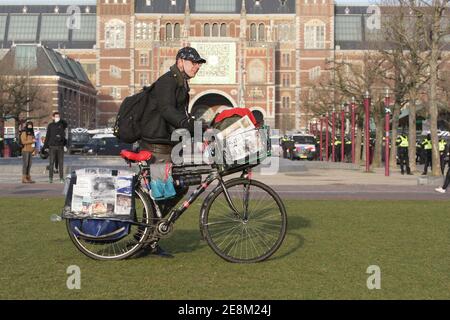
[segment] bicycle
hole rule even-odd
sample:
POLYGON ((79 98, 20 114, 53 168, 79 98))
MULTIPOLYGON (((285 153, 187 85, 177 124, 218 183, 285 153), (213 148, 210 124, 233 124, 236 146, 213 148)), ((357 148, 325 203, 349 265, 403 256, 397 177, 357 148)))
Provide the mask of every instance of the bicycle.
POLYGON ((151 153, 147 151, 137 153, 122 150, 121 155, 129 165, 136 163, 139 168, 135 186, 135 202, 134 221, 129 221, 130 229, 126 237, 115 238, 120 230, 116 230, 100 239, 74 232, 69 218, 66 222, 67 230, 71 239, 77 248, 88 257, 99 260, 118 260, 131 257, 146 246, 155 247, 159 240, 167 237, 172 233, 174 224, 191 205, 213 182, 218 181, 217 186, 205 197, 200 211, 199 224, 202 237, 214 252, 226 261, 237 263, 253 263, 265 260, 274 254, 281 245, 285 237, 287 225, 287 217, 284 205, 278 194, 271 188, 261 182, 251 179, 251 169, 259 164, 245 164, 224 168, 217 165, 207 165, 173 166, 172 175, 176 181, 183 181, 186 186, 198 185, 188 199, 164 214, 156 201, 152 199, 148 188, 151 153), (241 177, 226 181, 222 178, 242 171, 241 177), (208 175, 203 180, 202 175, 208 175))

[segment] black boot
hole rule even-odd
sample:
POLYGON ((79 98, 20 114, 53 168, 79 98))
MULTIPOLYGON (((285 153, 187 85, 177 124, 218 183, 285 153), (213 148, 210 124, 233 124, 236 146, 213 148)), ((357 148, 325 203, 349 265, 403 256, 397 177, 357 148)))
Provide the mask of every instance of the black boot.
POLYGON ((151 252, 150 253, 151 255, 155 255, 164 258, 174 258, 174 256, 167 251, 166 251, 158 244, 153 248, 151 248, 151 252))
POLYGON ((174 256, 160 247, 157 243, 154 247, 151 245, 145 247, 141 249, 141 251, 137 253, 136 257, 138 258, 142 258, 148 256, 152 257, 170 258, 174 258, 174 256))

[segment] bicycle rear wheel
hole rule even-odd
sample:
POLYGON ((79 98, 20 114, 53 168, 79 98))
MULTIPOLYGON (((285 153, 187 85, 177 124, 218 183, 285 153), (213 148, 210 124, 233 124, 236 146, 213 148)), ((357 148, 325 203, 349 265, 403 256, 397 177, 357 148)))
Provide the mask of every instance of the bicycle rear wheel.
MULTIPOLYGON (((105 241, 92 241, 75 234, 72 228, 70 218, 66 222, 67 230, 72 241, 81 252, 92 259, 101 260, 119 260, 127 258, 131 256, 141 249, 149 235, 151 234, 151 227, 146 227, 134 225, 129 226, 130 229, 128 235, 117 240, 105 241)), ((155 216, 149 200, 143 191, 136 190, 135 197, 136 221, 147 224, 150 224, 152 220, 155 216)))
POLYGON ((287 217, 284 205, 277 193, 268 186, 258 181, 243 179, 233 179, 224 184, 236 209, 236 214, 228 203, 222 187, 216 189, 206 201, 200 219, 201 229, 208 244, 214 252, 227 261, 237 263, 250 263, 263 261, 271 256, 281 245, 285 237, 287 225, 287 217))

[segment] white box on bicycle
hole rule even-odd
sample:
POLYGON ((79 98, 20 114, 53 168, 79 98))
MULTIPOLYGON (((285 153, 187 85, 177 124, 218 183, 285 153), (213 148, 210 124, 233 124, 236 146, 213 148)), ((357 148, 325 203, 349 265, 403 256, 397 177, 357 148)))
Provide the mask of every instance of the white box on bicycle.
POLYGON ((66 201, 63 213, 63 218, 78 219, 92 218, 103 219, 132 220, 134 215, 134 199, 133 199, 135 180, 135 173, 127 170, 118 170, 102 168, 85 168, 77 170, 71 174, 68 188, 66 196, 66 201))
POLYGON ((223 162, 226 164, 241 164, 255 162, 267 156, 268 145, 267 144, 267 129, 257 129, 248 117, 249 116, 245 116, 238 121, 237 121, 216 135, 223 158, 223 162))

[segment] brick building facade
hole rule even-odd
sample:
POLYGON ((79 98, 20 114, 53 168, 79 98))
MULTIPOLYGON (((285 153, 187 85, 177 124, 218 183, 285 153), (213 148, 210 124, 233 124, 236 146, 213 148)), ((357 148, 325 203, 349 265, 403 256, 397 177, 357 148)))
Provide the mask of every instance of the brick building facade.
POLYGON ((367 20, 371 14, 366 6, 336 5, 333 0, 93 0, 92 4, 72 7, 64 6, 0 6, 0 48, 7 48, 13 43, 32 41, 45 44, 79 61, 98 91, 98 101, 95 124, 99 127, 111 126, 119 105, 124 98, 156 80, 161 75, 173 64, 177 50, 186 45, 195 46, 208 62, 191 82, 191 99, 189 108, 195 115, 209 118, 218 110, 238 106, 260 111, 268 124, 283 131, 306 128, 309 116, 303 102, 308 83, 327 73, 326 62, 340 56, 358 56, 383 30, 367 30, 367 20), (23 36, 23 30, 12 24, 19 24, 17 16, 34 16, 33 36, 27 38, 23 36), (50 32, 52 24, 60 27, 61 33, 50 32), (74 25, 68 29, 63 27, 71 18, 74 25))

